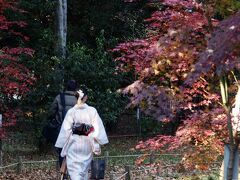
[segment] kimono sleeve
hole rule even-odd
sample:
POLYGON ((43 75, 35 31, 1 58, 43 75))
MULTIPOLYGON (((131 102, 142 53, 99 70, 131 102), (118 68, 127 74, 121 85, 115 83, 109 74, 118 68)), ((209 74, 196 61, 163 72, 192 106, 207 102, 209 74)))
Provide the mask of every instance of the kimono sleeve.
POLYGON ((105 129, 105 128, 101 119, 96 109, 93 109, 92 112, 92 124, 94 128, 94 132, 92 133, 92 137, 101 145, 107 144, 109 142, 108 139, 105 129))
POLYGON ((62 124, 61 129, 56 142, 55 145, 55 147, 62 148, 63 148, 63 147, 71 133, 72 133, 72 128, 74 120, 73 119, 72 110, 70 109, 67 113, 62 124))

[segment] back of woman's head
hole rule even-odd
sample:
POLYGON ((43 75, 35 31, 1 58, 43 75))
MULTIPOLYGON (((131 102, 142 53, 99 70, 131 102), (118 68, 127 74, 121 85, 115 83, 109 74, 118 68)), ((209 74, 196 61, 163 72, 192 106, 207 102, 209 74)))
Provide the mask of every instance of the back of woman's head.
POLYGON ((81 97, 81 99, 84 99, 82 98, 88 95, 88 90, 86 86, 85 85, 81 85, 79 89, 75 92, 75 96, 78 100, 79 97, 81 97))

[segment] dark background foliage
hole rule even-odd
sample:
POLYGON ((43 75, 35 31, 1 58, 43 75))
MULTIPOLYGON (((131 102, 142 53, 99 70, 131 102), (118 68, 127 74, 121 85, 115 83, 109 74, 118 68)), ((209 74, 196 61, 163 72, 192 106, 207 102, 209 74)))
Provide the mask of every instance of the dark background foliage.
POLYGON ((134 78, 131 73, 116 72, 116 62, 113 61, 109 50, 116 46, 120 42, 146 36, 143 20, 149 16, 150 10, 146 9, 145 2, 133 3, 127 4, 120 0, 100 1, 91 0, 89 1, 80 1, 74 0, 68 2, 68 30, 67 45, 68 43, 67 57, 65 60, 58 58, 55 51, 56 43, 56 6, 57 1, 40 0, 32 1, 21 0, 20 7, 26 11, 18 15, 8 14, 12 18, 26 21, 28 25, 20 31, 29 35, 30 39, 25 44, 35 50, 35 54, 32 60, 22 58, 21 60, 35 75, 37 81, 29 93, 19 102, 24 111, 24 113, 21 119, 27 122, 28 125, 32 124, 33 130, 36 137, 41 136, 41 130, 43 126, 47 121, 47 111, 55 96, 64 89, 64 84, 67 79, 76 79, 79 84, 84 84, 89 88, 90 92, 89 104, 97 108, 108 130, 114 130, 121 114, 126 111, 125 107, 128 99, 121 94, 117 90, 124 87, 132 82, 134 78))

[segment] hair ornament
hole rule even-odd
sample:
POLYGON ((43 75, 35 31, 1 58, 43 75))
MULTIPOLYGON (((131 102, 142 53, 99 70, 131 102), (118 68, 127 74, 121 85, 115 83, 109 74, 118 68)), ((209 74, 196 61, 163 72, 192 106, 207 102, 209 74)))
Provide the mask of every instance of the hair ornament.
POLYGON ((84 96, 84 94, 82 90, 78 90, 77 93, 79 94, 79 98, 82 99, 84 96))

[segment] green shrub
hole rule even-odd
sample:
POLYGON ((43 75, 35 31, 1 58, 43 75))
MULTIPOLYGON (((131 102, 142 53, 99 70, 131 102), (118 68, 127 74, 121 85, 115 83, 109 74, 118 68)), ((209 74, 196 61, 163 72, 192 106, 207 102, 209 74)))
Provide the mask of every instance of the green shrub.
POLYGON ((97 109, 105 124, 110 126, 116 122, 118 117, 123 111, 126 105, 126 97, 118 93, 117 91, 120 87, 120 83, 124 76, 115 72, 116 65, 105 48, 106 41, 104 37, 104 31, 102 31, 100 35, 96 40, 96 49, 90 49, 78 43, 73 44, 69 48, 69 56, 64 65, 65 73, 64 71, 65 79, 75 78, 78 83, 86 85, 89 89, 89 97, 88 104, 92 105, 97 109))

